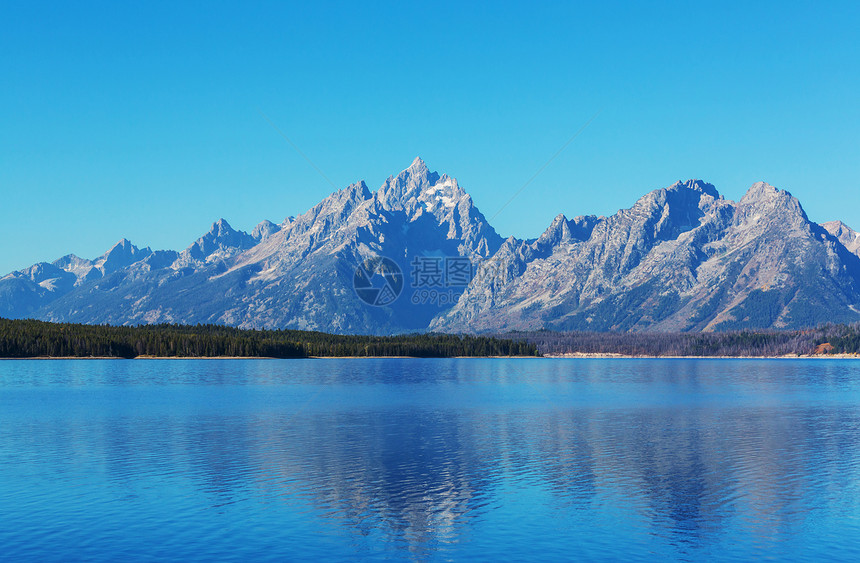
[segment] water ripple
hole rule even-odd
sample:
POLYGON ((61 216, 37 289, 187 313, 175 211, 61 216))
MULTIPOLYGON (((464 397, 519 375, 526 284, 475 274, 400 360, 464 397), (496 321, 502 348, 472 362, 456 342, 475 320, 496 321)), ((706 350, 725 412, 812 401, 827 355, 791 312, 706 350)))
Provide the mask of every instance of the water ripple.
POLYGON ((515 559, 746 560, 756 557, 797 560, 852 559, 860 556, 860 369, 850 362, 720 361, 330 360, 322 361, 0 362, 0 547, 8 560, 189 560, 515 559))

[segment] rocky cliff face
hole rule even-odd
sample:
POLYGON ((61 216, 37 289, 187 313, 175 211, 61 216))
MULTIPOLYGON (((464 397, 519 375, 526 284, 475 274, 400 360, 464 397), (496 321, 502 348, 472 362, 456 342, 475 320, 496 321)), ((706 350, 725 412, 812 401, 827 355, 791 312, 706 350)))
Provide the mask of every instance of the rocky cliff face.
POLYGON ((860 255, 860 233, 856 232, 841 221, 836 220, 823 223, 822 227, 838 240, 846 249, 856 255, 860 255))
POLYGON ((860 262, 832 234, 808 220, 796 198, 765 183, 754 184, 738 204, 724 199, 709 185, 696 180, 648 193, 632 207, 607 218, 581 217, 569 222, 561 215, 535 242, 509 239, 453 308, 433 321, 435 330, 498 330, 547 328, 561 330, 660 330, 669 331, 799 327, 827 321, 853 321, 859 319, 860 262))
POLYGON ((123 324, 167 322, 229 324, 249 328, 298 328, 344 332, 385 333, 425 329, 436 315, 450 307, 463 288, 445 303, 412 303, 406 286, 400 299, 384 307, 370 306, 357 297, 352 284, 355 271, 368 257, 385 256, 395 260, 407 277, 414 257, 459 256, 473 260, 489 258, 499 247, 502 241, 452 177, 430 172, 423 161, 417 158, 408 169, 389 179, 375 194, 361 181, 335 193, 304 214, 277 225, 264 220, 249 234, 235 230, 223 218, 214 224, 210 231, 182 252, 138 250, 125 240, 107 254, 107 265, 83 284, 74 285, 102 263, 67 257, 52 265, 39 265, 0 279, 0 315, 11 317, 31 316, 58 321, 123 324))
POLYGON ((559 215, 537 240, 501 239, 454 178, 432 171, 418 158, 405 170, 389 179, 374 193, 361 181, 330 195, 311 210, 278 224, 263 220, 250 234, 233 229, 223 218, 184 251, 139 249, 124 239, 95 261, 68 255, 0 278, 0 316, 92 323, 130 324, 164 322, 229 324, 249 328, 301 328, 346 333, 388 333, 428 329, 461 332, 522 329, 655 330, 716 330, 733 328, 800 327, 827 321, 860 321, 860 242, 856 233, 837 221, 819 226, 809 221, 796 198, 765 183, 755 183, 738 203, 724 199, 711 184, 693 180, 654 191, 610 217, 559 215), (447 256, 482 264, 468 287, 438 286, 444 300, 416 300, 415 267, 421 260, 440 261, 447 256), (403 294, 384 306, 369 306, 352 287, 358 267, 374 256, 390 257, 403 274, 403 294))

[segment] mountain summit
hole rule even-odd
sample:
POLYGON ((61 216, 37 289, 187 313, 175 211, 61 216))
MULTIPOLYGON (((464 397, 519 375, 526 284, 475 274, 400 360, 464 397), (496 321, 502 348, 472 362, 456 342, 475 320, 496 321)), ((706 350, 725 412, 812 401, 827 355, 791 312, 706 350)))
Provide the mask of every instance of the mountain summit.
POLYGON ((433 328, 446 331, 531 329, 639 331, 648 330, 673 331, 803 327, 829 321, 849 322, 860 319, 860 262, 837 238, 807 219, 798 199, 763 182, 755 183, 738 204, 724 199, 711 185, 693 180, 649 193, 629 208, 607 218, 580 218, 578 224, 559 230, 560 218, 536 241, 507 241, 494 259, 504 266, 504 275, 496 278, 480 277, 451 310, 434 320, 433 328), (568 235, 580 227, 581 236, 568 235))
POLYGON ((739 202, 727 201, 713 186, 700 180, 680 181, 642 196, 633 206, 608 217, 557 215, 540 238, 502 240, 455 178, 432 171, 417 157, 408 168, 389 178, 374 193, 362 180, 330 195, 308 211, 277 224, 264 219, 249 235, 221 219, 183 251, 140 249, 124 239, 93 261, 71 255, 9 274, 0 279, 0 316, 91 323, 131 324, 163 322, 228 324, 248 328, 299 328, 344 333, 391 333, 429 329, 462 332, 522 329, 668 331, 803 327, 826 321, 860 321, 860 235, 838 221, 817 225, 809 220, 797 198, 764 182, 754 183, 739 202), (384 307, 361 296, 376 295, 374 288, 387 292, 384 307), (356 282, 371 290, 358 292, 356 282))

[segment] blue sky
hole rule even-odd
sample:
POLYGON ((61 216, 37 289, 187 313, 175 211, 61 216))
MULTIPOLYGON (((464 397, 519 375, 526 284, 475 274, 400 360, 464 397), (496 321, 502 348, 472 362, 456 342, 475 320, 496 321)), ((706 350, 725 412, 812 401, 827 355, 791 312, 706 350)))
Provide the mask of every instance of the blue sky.
POLYGON ((91 259, 125 236, 141 247, 183 249, 223 216, 235 227, 250 230, 256 223, 302 213, 334 190, 263 118, 262 111, 340 188, 363 178, 373 190, 420 155, 431 169, 455 176, 489 218, 596 112, 600 115, 492 222, 502 236, 537 237, 557 214, 612 214, 651 190, 693 177, 711 182, 729 199, 739 199, 751 183, 763 179, 798 196, 813 221, 840 218, 860 230, 860 3, 553 3, 273 3, 165 2, 43 3, 6 1, 0 11, 0 274, 72 252, 91 259))

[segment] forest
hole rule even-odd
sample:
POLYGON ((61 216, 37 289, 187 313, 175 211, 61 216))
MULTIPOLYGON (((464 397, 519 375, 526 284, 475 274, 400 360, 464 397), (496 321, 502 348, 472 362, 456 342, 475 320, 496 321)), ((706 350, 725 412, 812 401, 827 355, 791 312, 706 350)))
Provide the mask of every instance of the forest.
POLYGON ((337 335, 320 332, 292 330, 246 330, 220 325, 176 325, 172 324, 121 326, 56 323, 32 320, 12 320, 0 318, 0 358, 63 357, 98 357, 121 358, 152 357, 260 357, 283 358, 328 357, 384 357, 531 356, 579 353, 590 354, 616 354, 628 356, 737 356, 741 357, 807 355, 860 354, 860 324, 826 324, 812 329, 787 331, 751 330, 701 333, 552 332, 548 331, 518 332, 477 336, 441 334, 409 334, 393 336, 337 335))
POLYGON ((554 332, 544 331, 504 333, 501 337, 533 343, 542 354, 553 355, 577 353, 594 354, 616 354, 634 356, 728 356, 751 357, 769 356, 855 354, 860 353, 860 323, 850 324, 825 324, 812 329, 783 331, 771 330, 751 330, 716 332, 660 333, 582 332, 554 332))
POLYGON ((93 325, 54 323, 32 320, 12 320, 0 318, 0 358, 65 357, 106 357, 113 358, 160 357, 269 357, 274 358, 400 356, 424 357, 489 356, 534 356, 539 354, 534 345, 526 341, 482 336, 464 336, 440 334, 413 334, 394 336, 335 335, 319 332, 288 330, 246 330, 219 325, 175 325, 169 324, 130 326, 93 325))

